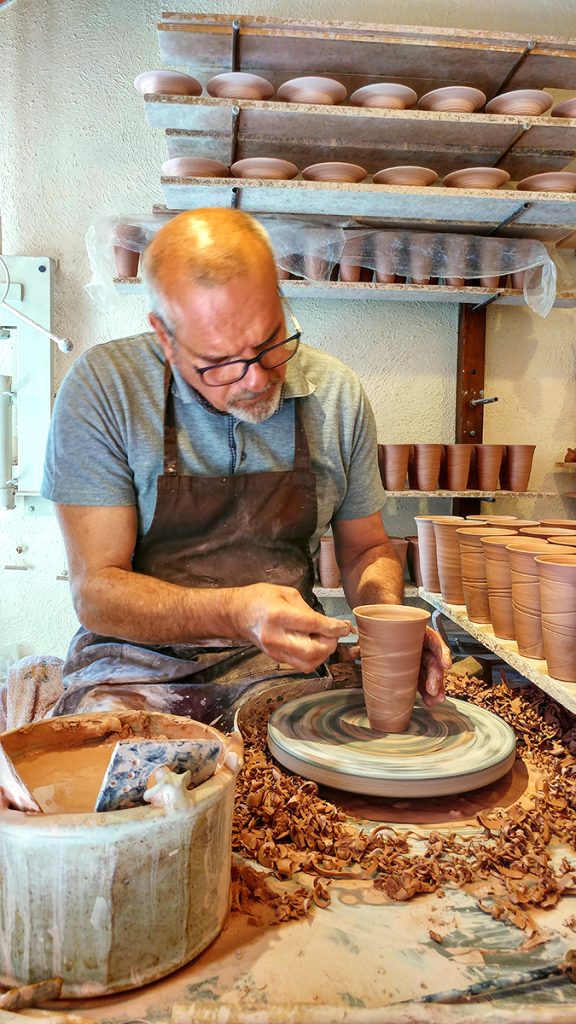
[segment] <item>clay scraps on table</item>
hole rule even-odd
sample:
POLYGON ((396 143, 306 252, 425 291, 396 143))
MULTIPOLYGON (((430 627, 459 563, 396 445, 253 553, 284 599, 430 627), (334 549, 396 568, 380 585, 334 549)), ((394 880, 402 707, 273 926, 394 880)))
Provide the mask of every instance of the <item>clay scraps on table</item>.
MULTIPOLYGON (((553 865, 550 845, 554 839, 576 850, 576 726, 571 715, 533 687, 509 689, 504 676, 500 685, 486 685, 483 680, 447 673, 446 693, 481 705, 499 715, 516 730, 518 754, 544 774, 537 793, 505 810, 499 808, 477 815, 478 830, 473 835, 434 830, 423 834, 382 825, 370 830, 353 823, 341 809, 319 798, 317 786, 276 766, 267 751, 266 732, 268 709, 260 710, 244 730, 245 766, 238 778, 233 827, 234 864, 232 882, 232 909, 246 913, 253 924, 270 924, 301 917, 329 904, 329 880, 340 878, 372 879, 373 886, 391 900, 406 901, 424 893, 439 892, 447 885, 463 887, 477 895, 479 908, 494 918, 508 921, 526 933, 525 950, 546 940, 530 913, 534 908, 554 907, 563 895, 576 893, 576 861, 565 858, 553 865)), ((574 920, 564 923, 576 931, 574 920)))

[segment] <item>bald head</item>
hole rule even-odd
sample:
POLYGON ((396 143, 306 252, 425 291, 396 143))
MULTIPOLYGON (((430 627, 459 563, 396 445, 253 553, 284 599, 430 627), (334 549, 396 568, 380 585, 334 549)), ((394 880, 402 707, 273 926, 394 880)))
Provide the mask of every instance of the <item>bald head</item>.
POLYGON ((254 218, 240 211, 224 208, 208 208, 186 212, 174 218, 157 233, 144 252, 143 274, 153 311, 167 319, 171 300, 181 289, 196 285, 205 288, 219 287, 238 277, 250 278, 270 274, 275 281, 274 255, 266 232, 254 218))

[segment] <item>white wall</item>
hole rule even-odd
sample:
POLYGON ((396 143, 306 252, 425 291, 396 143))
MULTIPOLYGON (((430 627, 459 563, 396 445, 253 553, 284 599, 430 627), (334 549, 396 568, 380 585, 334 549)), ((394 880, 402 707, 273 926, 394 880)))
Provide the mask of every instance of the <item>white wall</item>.
MULTIPOLYGON (((92 221, 112 213, 148 213, 161 198, 158 167, 165 155, 162 132, 147 128, 141 100, 130 83, 138 72, 159 65, 155 23, 161 5, 149 0, 19 0, 0 14, 0 207, 5 254, 50 255, 60 262, 56 280, 55 328, 75 340, 75 355, 94 343, 137 331, 146 323, 143 299, 128 296, 105 312, 92 305, 83 288, 90 277, 83 236, 92 221)), ((453 439, 457 311, 450 305, 301 301, 296 307, 309 341, 339 356, 360 372, 375 409, 381 441, 453 439)), ((538 447, 532 484, 545 490, 568 489, 566 478, 552 472, 553 463, 576 438, 574 313, 555 310, 545 322, 524 309, 502 310, 491 307, 488 316, 487 393, 499 395, 499 403, 486 409, 485 441, 537 443, 538 447)), ((66 583, 57 580, 65 561, 54 517, 16 510, 0 513, 0 676, 3 646, 10 644, 20 653, 63 653, 75 625, 66 583), (31 567, 26 571, 4 570, 4 565, 22 561, 31 567)), ((569 0, 400 0, 391 5, 376 0, 317 0, 313 17, 462 27, 576 36, 576 4, 569 0)), ((309 18, 310 0, 260 2, 180 3, 170 9, 309 18)), ((524 500, 521 512, 576 516, 576 502, 558 499, 524 500)), ((416 506, 389 502, 388 523, 391 533, 409 533, 416 506)), ((55 387, 66 371, 70 357, 57 354, 55 387)))

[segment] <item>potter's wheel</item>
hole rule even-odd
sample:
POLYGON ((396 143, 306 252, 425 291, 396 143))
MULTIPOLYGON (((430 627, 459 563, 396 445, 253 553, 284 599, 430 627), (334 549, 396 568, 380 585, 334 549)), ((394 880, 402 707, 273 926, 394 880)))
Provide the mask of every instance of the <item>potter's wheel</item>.
POLYGON ((513 730, 499 717, 480 707, 452 698, 433 708, 427 708, 418 698, 408 729, 400 734, 376 732, 369 727, 362 690, 330 690, 305 695, 281 704, 268 721, 268 745, 273 755, 284 767, 320 784, 355 793, 374 796, 416 798, 460 793, 487 785, 505 774, 515 761, 515 736, 513 730))

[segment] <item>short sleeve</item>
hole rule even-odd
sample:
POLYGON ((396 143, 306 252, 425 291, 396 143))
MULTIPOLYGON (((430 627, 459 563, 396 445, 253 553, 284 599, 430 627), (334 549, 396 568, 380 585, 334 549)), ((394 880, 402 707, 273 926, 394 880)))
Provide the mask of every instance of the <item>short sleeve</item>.
POLYGON ((346 494, 334 515, 335 520, 346 520, 367 517, 382 509, 385 499, 385 493, 381 482, 378 464, 377 433, 374 415, 366 394, 359 383, 359 389, 351 441, 350 458, 347 470, 347 479, 346 494))
POLYGON ((58 392, 53 411, 47 444, 41 495, 57 503, 74 505, 97 506, 136 505, 133 475, 127 460, 125 416, 112 371, 107 378, 93 356, 94 348, 78 359, 65 378, 58 392))

